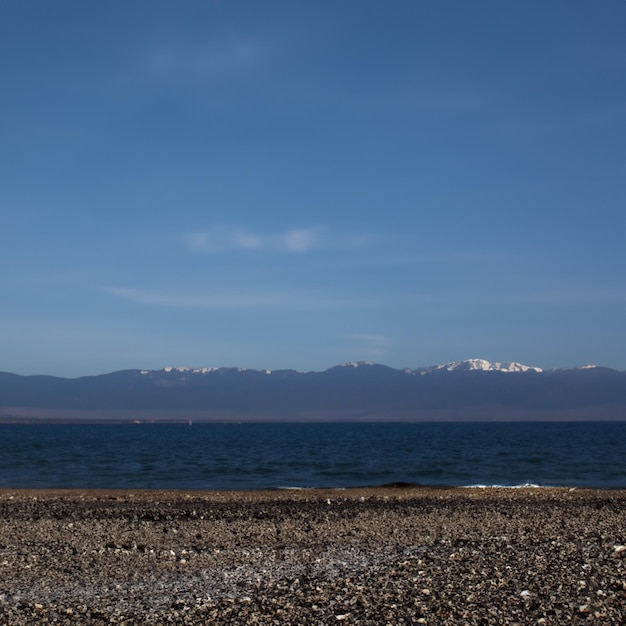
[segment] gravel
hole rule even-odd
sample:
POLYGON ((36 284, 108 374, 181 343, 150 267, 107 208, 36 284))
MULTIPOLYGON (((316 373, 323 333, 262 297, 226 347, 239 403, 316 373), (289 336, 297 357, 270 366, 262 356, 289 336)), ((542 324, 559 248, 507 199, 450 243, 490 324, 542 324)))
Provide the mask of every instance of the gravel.
POLYGON ((0 491, 0 624, 322 624, 626 624, 626 491, 550 489, 435 489, 392 487, 371 489, 234 492, 128 491, 0 491))

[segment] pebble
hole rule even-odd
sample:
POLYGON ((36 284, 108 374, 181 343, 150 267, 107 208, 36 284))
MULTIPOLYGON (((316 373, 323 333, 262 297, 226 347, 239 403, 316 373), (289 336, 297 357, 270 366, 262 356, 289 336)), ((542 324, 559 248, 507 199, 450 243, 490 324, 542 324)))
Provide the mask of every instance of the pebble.
POLYGON ((369 626, 384 624, 543 624, 576 623, 593 618, 607 624, 626 624, 626 561, 618 556, 626 555, 626 492, 575 490, 440 490, 414 488, 325 491, 232 493, 172 492, 0 492, 0 624, 23 626, 34 624, 210 624, 325 624, 339 622, 369 626))

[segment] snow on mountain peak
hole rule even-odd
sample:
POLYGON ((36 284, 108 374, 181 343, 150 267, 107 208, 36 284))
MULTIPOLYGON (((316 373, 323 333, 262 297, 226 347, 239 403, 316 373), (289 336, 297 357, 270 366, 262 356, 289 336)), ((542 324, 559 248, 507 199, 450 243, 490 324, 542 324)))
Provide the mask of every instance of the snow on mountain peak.
MULTIPOLYGON (((409 375, 426 375, 433 372, 461 372, 484 371, 495 371, 509 373, 516 373, 531 372, 540 373, 546 371, 556 372, 570 370, 559 368, 544 370, 539 367, 531 366, 516 362, 491 362, 485 359, 474 358, 414 369, 404 368, 402 372, 409 375)), ((269 369, 252 369, 236 367, 174 367, 170 366, 157 370, 140 369, 140 375, 152 375, 158 372, 173 375, 177 374, 190 375, 204 375, 212 373, 220 374, 231 372, 256 372, 270 376, 273 372, 269 369)), ((363 369, 378 365, 370 361, 348 361, 329 369, 363 369)), ((585 370, 604 369, 594 364, 587 364, 569 369, 573 370, 585 370)))
POLYGON ((431 368, 432 370, 457 371, 489 371, 512 372, 527 372, 529 371, 540 372, 544 371, 540 368, 526 365, 516 362, 493 362, 483 359, 466 359, 468 360, 457 361, 448 363, 431 368))
POLYGON ((363 366, 370 366, 374 365, 374 363, 369 361, 347 361, 349 362, 342 363, 340 367, 346 367, 357 368, 363 366))
POLYGON ((193 368, 191 367, 175 367, 170 366, 163 368, 163 372, 170 373, 174 371, 181 373, 199 373, 204 374, 213 372, 218 370, 220 368, 212 367, 193 368))
POLYGON ((229 370, 233 370, 239 372, 247 372, 252 371, 262 373, 268 375, 272 373, 272 370, 266 369, 253 369, 237 367, 236 368, 220 367, 177 367, 169 366, 163 368, 160 370, 141 370, 140 374, 149 374, 157 371, 164 372, 168 374, 174 373, 187 374, 200 374, 221 373, 229 370))

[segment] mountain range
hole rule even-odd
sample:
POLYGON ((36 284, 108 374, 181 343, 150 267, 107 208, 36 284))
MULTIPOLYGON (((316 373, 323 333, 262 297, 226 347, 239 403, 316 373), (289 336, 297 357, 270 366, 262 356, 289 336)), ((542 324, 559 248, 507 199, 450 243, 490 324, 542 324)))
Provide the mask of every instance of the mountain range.
POLYGON ((335 420, 374 421, 541 420, 626 420, 626 372, 590 365, 577 368, 544 370, 514 362, 495 363, 480 359, 469 359, 441 365, 412 369, 397 369, 369 362, 350 362, 317 372, 300 372, 293 370, 263 370, 223 367, 215 368, 168 367, 160 370, 124 370, 96 376, 66 378, 0 373, 0 421, 262 421, 273 420, 306 421, 335 420))

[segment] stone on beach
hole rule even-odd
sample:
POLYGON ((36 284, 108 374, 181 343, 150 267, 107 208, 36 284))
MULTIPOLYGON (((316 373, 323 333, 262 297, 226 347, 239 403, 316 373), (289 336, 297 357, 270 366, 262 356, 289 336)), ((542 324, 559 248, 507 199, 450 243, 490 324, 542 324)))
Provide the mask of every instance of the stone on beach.
POLYGON ((0 624, 164 624, 538 624, 580 623, 589 618, 605 624, 626 623, 626 492, 555 489, 447 489, 389 488, 379 489, 226 492, 0 491, 0 624))

